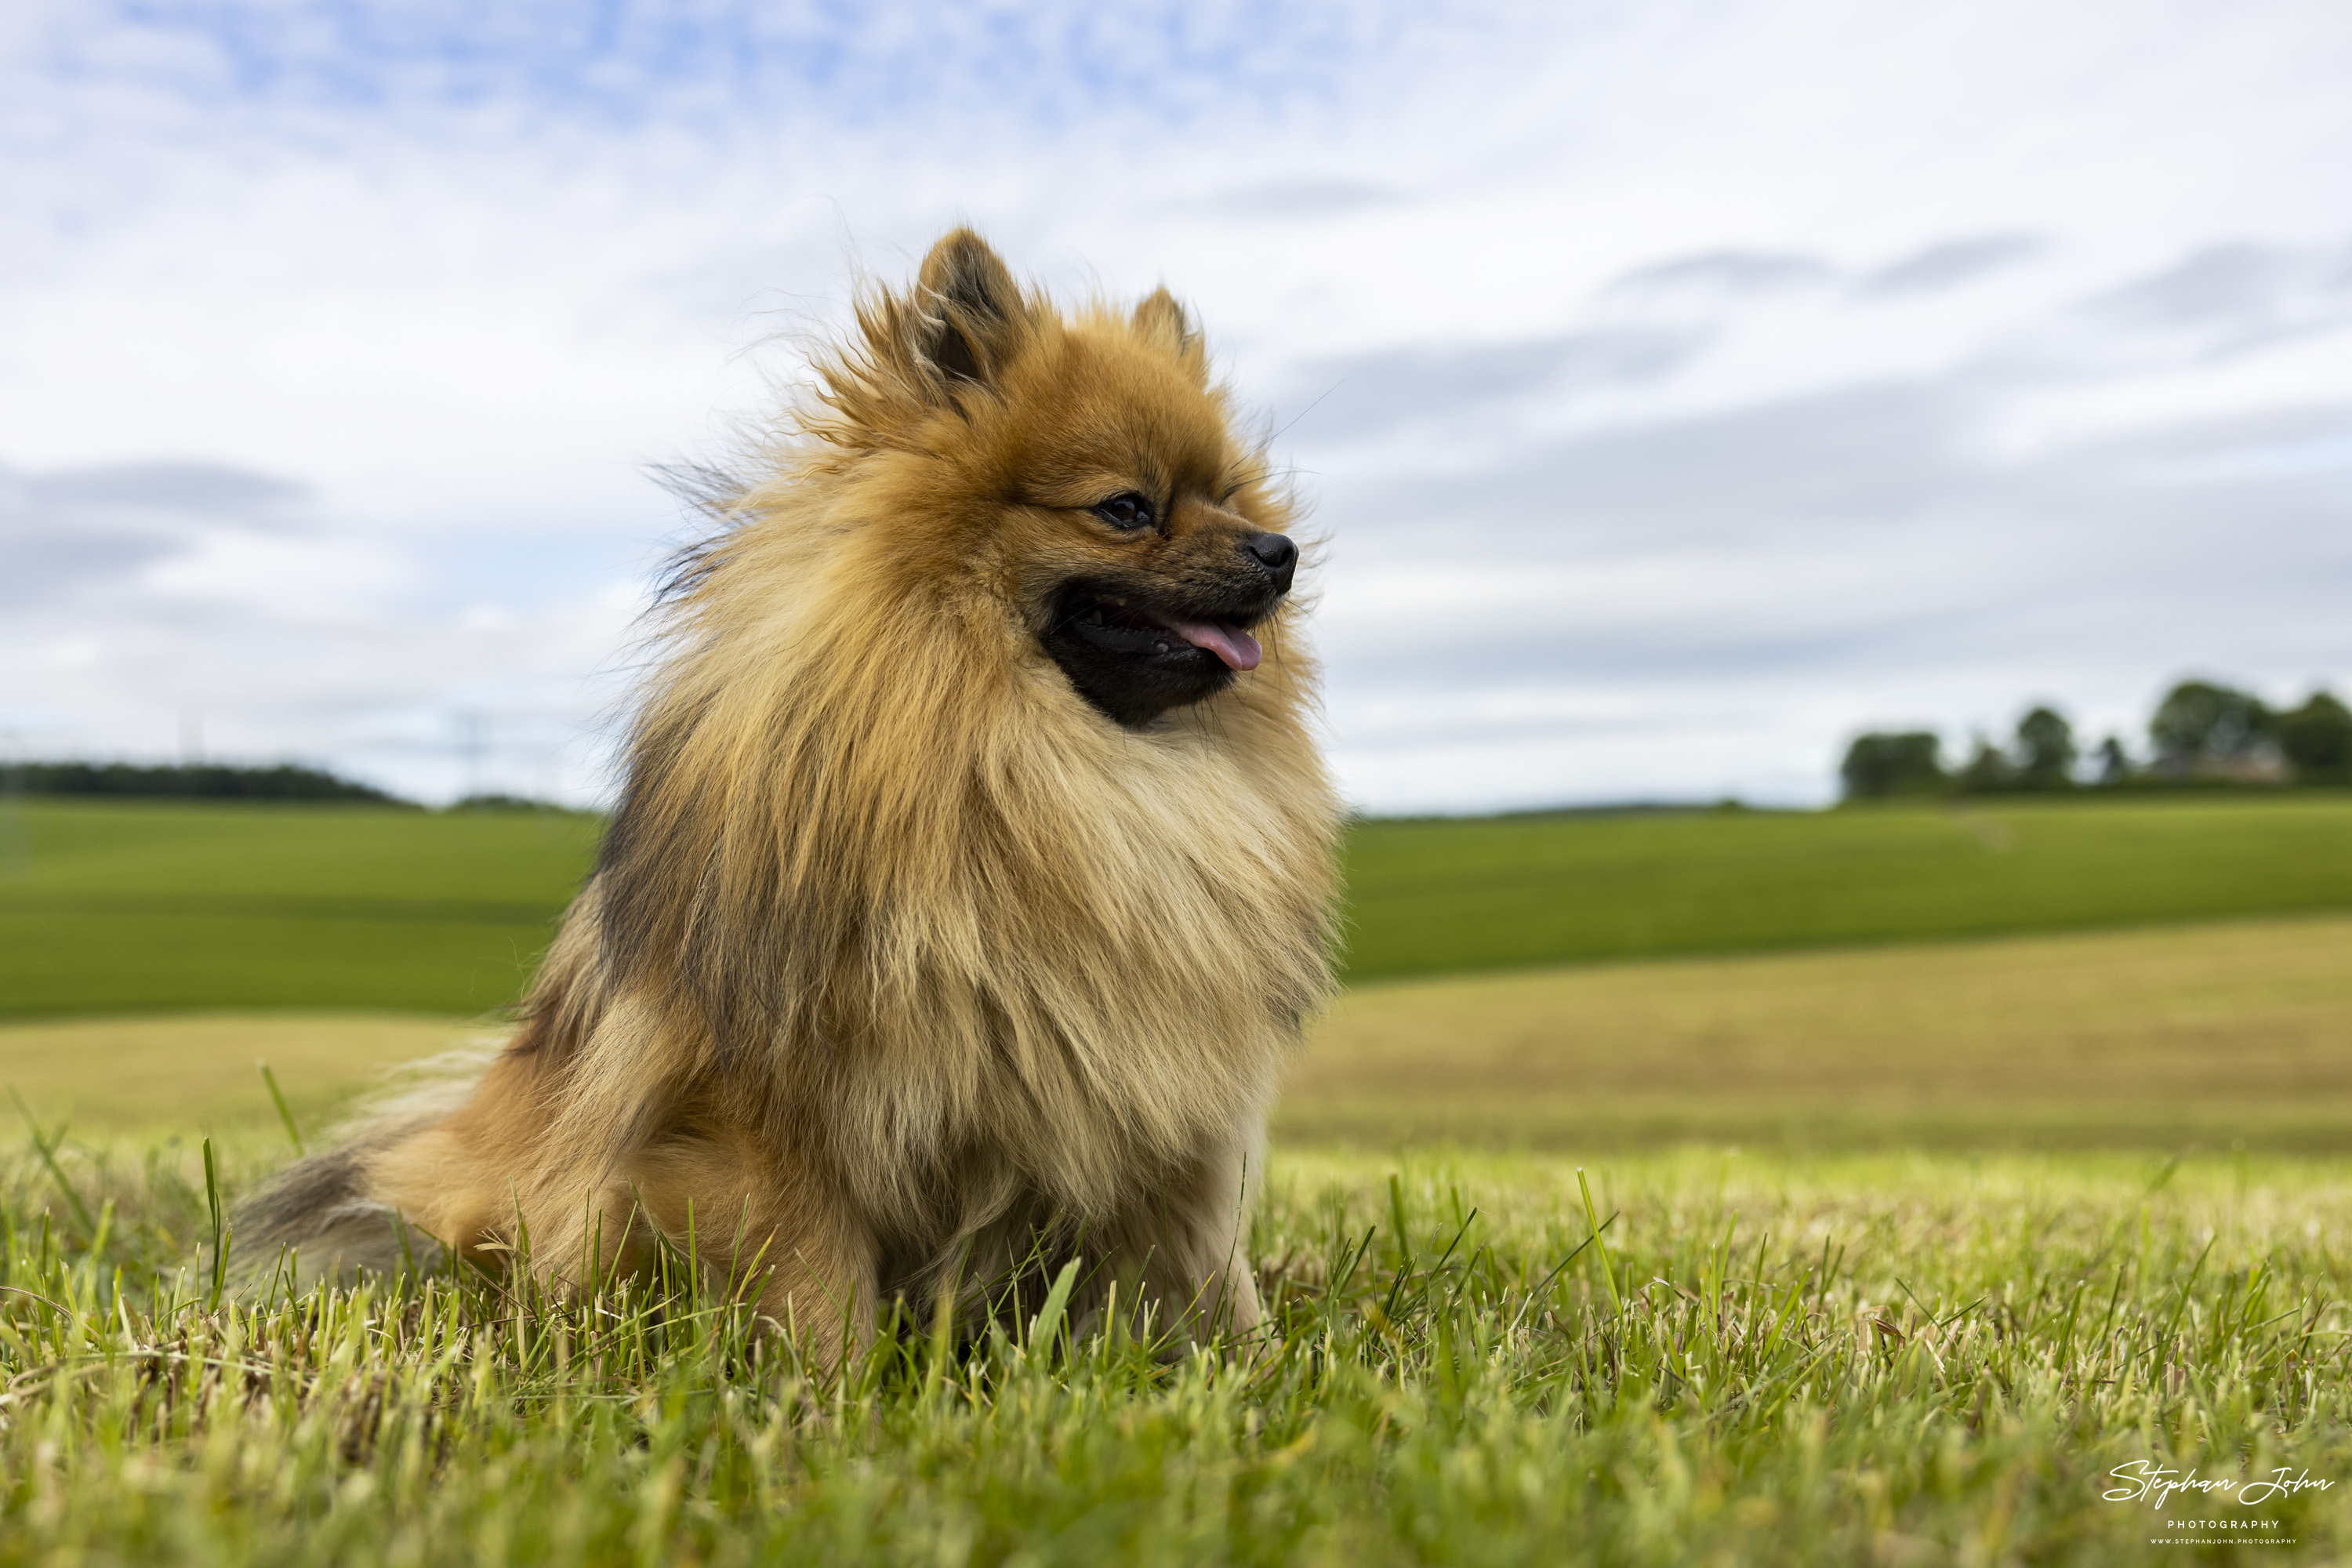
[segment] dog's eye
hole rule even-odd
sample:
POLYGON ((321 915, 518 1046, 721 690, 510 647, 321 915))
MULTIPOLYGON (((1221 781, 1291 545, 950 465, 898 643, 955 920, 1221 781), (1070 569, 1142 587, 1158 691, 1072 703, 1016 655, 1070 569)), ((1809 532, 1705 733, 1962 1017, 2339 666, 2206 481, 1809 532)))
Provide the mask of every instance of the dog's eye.
POLYGON ((1096 515, 1115 527, 1124 530, 1139 530, 1150 527, 1154 521, 1153 508, 1149 499, 1133 492, 1125 492, 1098 504, 1092 509, 1096 515))

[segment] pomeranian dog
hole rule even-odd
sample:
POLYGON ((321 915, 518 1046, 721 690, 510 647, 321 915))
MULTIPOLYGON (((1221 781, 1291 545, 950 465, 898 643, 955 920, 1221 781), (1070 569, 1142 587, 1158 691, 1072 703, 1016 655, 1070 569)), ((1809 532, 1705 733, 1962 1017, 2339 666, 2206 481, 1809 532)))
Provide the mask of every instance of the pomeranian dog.
POLYGON ((1314 675, 1292 626, 1297 550, 1259 446, 1243 437, 1187 312, 1162 289, 1131 310, 1062 310, 1016 280, 974 233, 942 237, 908 291, 869 290, 761 478, 713 503, 722 527, 682 557, 660 611, 663 653, 628 737, 625 785, 599 858, 523 1004, 520 1029, 460 1100, 389 1114, 262 1189, 236 1219, 236 1244, 253 1275, 308 1280, 418 1262, 528 1267, 561 1288, 646 1264, 660 1244, 685 1250, 825 1360, 870 1340, 885 1308, 982 1317, 1024 1281, 1082 1262, 1072 1315, 1130 1310, 1180 1342, 1255 1327, 1261 1310, 1245 1251, 1250 1192, 1279 1066, 1328 988, 1337 804, 1307 729, 1314 675))

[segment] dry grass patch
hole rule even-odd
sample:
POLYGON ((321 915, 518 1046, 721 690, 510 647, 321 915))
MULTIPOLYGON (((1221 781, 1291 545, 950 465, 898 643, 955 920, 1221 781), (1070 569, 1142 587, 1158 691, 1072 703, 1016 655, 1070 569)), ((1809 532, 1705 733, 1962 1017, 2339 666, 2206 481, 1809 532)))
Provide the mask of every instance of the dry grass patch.
MULTIPOLYGON (((1625 1146, 1694 1140, 1822 1147, 2014 1144, 2334 1152, 2352 1145, 2352 917, 2320 917, 1803 953, 1652 961, 1360 985, 1315 1026, 1276 1114, 1286 1142, 1390 1142, 1437 1137, 1553 1147, 1625 1146)), ((267 1058, 308 1130, 394 1067, 496 1035, 496 1025, 431 1016, 340 1014, 215 1014, 71 1020, 0 1026, 0 1084, 11 1084, 47 1122, 183 1132, 276 1124, 255 1061, 267 1058)))
POLYGON ((275 1124, 278 1117, 256 1066, 265 1059, 305 1126, 328 1117, 354 1093, 378 1082, 389 1069, 498 1035, 498 1027, 441 1017, 327 1014, 218 1014, 59 1020, 0 1026, 0 1076, 46 1122, 66 1119, 90 1128, 198 1131, 275 1124))
POLYGON ((1351 990, 1317 1027, 1286 1089, 1277 1125, 1290 1136, 1376 1140, 1447 1134, 1558 1144, 1722 1137, 1825 1143, 2035 1142, 2138 1145, 2194 1142, 2318 1151, 2352 1147, 2352 918, 2323 917, 1790 954, 1649 961, 1538 972, 1372 984, 1351 990))

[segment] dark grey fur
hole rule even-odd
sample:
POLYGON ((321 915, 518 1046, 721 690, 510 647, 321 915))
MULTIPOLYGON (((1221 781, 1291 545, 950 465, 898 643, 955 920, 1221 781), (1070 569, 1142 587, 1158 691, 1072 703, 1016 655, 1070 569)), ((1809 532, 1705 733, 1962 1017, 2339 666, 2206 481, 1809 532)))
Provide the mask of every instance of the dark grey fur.
POLYGON ((404 1222, 394 1209, 366 1194, 366 1158, 388 1138, 380 1134, 303 1160, 281 1173, 237 1207, 232 1217, 232 1271, 241 1289, 252 1292, 278 1283, 298 1292, 320 1284, 351 1285, 362 1274, 435 1273, 446 1268, 448 1260, 440 1242, 404 1222))

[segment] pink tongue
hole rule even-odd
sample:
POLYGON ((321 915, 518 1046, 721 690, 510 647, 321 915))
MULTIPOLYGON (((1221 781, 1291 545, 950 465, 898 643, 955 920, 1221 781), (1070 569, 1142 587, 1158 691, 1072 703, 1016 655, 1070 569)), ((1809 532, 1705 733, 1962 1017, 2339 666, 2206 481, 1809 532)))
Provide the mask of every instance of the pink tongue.
POLYGON ((1244 671, 1254 669, 1260 661, 1262 649, 1256 640, 1244 631, 1214 623, 1171 620, 1169 627, 1194 646, 1213 652, 1233 669, 1244 671))

